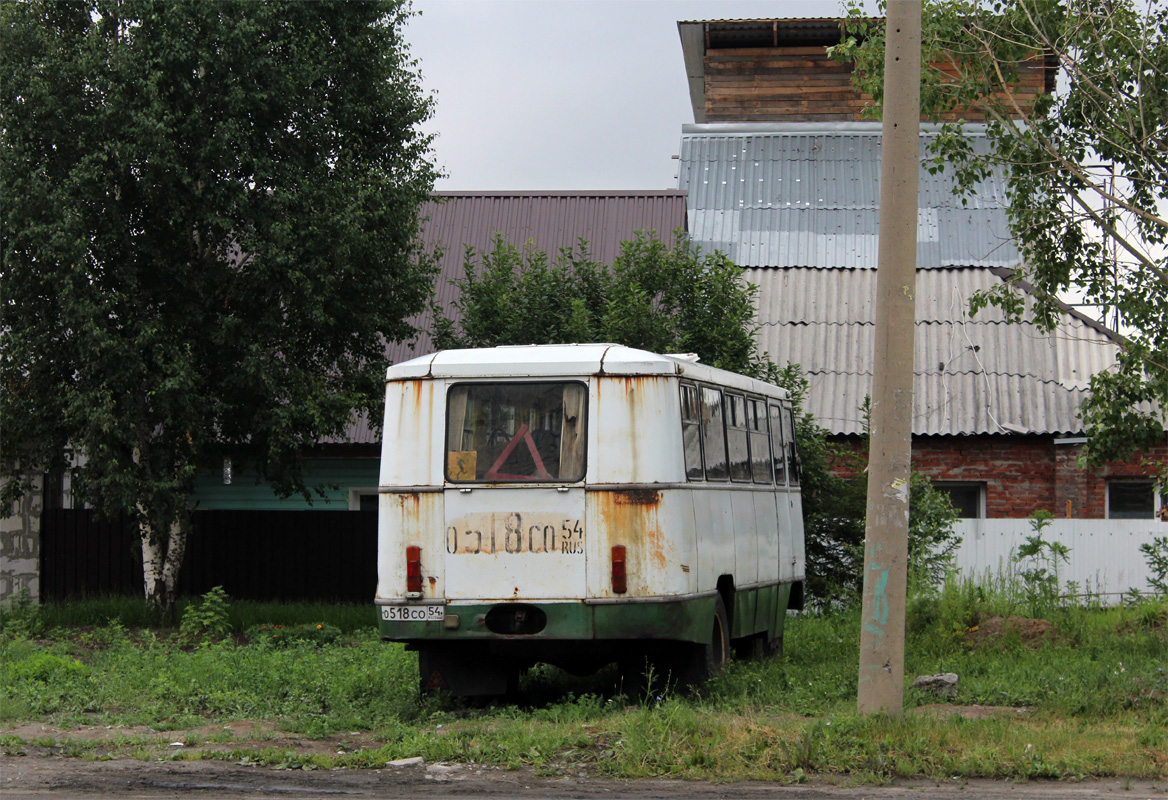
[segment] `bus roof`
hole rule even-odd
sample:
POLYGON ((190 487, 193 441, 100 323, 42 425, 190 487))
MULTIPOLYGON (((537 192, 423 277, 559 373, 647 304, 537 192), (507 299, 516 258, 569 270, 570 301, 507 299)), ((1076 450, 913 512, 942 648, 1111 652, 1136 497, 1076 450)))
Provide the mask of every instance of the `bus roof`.
POLYGON ((389 366, 386 381, 428 379, 522 378, 608 376, 679 376, 772 396, 787 397, 785 390, 762 381, 702 364, 692 355, 663 355, 616 344, 594 343, 584 344, 531 345, 441 351, 389 366))

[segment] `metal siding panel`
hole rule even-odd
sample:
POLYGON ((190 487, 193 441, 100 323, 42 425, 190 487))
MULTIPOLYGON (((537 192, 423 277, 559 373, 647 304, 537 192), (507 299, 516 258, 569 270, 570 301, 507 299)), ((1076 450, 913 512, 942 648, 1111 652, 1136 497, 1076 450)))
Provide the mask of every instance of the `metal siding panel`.
MULTIPOLYGON (((807 135, 778 125, 772 132, 753 126, 734 132, 683 133, 678 186, 689 191, 691 234, 698 242, 730 252, 742 266, 876 267, 875 239, 878 229, 880 150, 880 126, 853 127, 807 135), (751 209, 760 212, 839 212, 804 216, 748 213, 751 209)), ((1018 263, 1020 255, 1011 242, 1004 212, 1006 201, 1004 173, 995 173, 964 195, 953 194, 954 179, 944 170, 936 174, 921 166, 918 265, 921 269, 951 266, 1009 266, 1018 263)), ((986 150, 988 141, 974 134, 975 149, 986 150)), ((922 160, 933 136, 922 135, 922 160)))
MULTIPOLYGON (((1104 595, 1103 600, 1113 602, 1130 589, 1148 590, 1148 565, 1139 550, 1141 544, 1150 542, 1159 533, 1155 520, 1053 519, 1043 538, 1065 544, 1070 548, 1069 562, 1059 568, 1060 589, 1065 589, 1067 581, 1077 584, 1079 592, 1097 592, 1104 595)), ((1013 575, 1015 568, 1010 559, 1032 530, 1028 519, 979 519, 958 521, 954 529, 963 539, 956 552, 955 565, 960 572, 971 577, 991 579, 996 582, 1013 575)))

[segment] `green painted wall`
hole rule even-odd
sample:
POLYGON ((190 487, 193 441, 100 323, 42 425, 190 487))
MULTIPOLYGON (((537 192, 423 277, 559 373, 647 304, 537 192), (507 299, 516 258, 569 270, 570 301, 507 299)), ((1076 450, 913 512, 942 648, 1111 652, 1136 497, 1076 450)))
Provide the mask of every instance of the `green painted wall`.
POLYGON ((191 499, 192 507, 202 510, 349 510, 349 488, 376 489, 379 478, 379 459, 336 458, 331 459, 310 459, 305 468, 304 478, 308 487, 320 487, 326 496, 322 498, 314 491, 311 505, 300 494, 283 499, 277 496, 268 484, 260 480, 253 463, 236 461, 233 466, 233 477, 231 485, 223 485, 221 471, 198 479, 191 499))

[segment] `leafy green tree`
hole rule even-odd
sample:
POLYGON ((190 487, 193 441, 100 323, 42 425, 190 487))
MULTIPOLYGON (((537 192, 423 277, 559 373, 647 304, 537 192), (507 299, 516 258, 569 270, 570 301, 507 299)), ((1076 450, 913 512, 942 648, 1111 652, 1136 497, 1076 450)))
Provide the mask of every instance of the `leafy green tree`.
POLYGON ((755 341, 754 298, 758 288, 742 279, 741 270, 719 253, 704 254, 679 232, 670 246, 650 235, 640 234, 625 243, 611 266, 594 262, 585 243, 552 257, 530 245, 521 249, 497 237, 491 251, 466 250, 465 277, 455 282, 462 294, 454 304, 461 316, 457 322, 443 315, 442 308, 435 308, 434 343, 440 348, 597 341, 618 343, 656 352, 695 352, 711 366, 765 378, 775 369, 768 358, 758 352, 755 341))
MULTIPOLYGON (((992 302, 1018 319, 1025 308, 1016 285, 1026 281, 1036 299, 1033 312, 1040 325, 1053 330, 1060 316, 1059 297, 1080 297, 1110 319, 1117 315, 1126 337, 1115 368, 1096 375, 1082 413, 1091 435, 1089 454, 1092 461, 1126 458, 1136 449, 1164 442, 1164 409, 1168 407, 1168 195, 1168 5, 1131 0, 925 0, 922 48, 922 114, 938 122, 968 108, 984 113, 991 144, 989 152, 976 152, 962 133, 962 122, 946 122, 933 147, 933 170, 953 170, 960 192, 972 197, 980 179, 996 168, 1008 169, 1010 226, 1025 259, 1010 284, 974 298, 974 310, 992 302), (1019 81, 1022 65, 1036 56, 1059 65, 1056 93, 1027 97, 1019 81)), ((837 58, 855 62, 857 87, 876 98, 875 116, 883 95, 884 28, 855 3, 843 44, 833 50, 837 58)))
MULTIPOLYGON (((806 562, 806 590, 812 604, 847 606, 859 600, 862 584, 866 528, 868 440, 866 435, 856 442, 833 442, 811 416, 802 410, 808 384, 799 366, 788 364, 780 370, 776 382, 789 391, 795 411, 795 435, 800 454, 806 562)), ((925 592, 939 587, 952 566, 955 552, 962 540, 953 529, 958 516, 946 494, 933 487, 927 478, 914 471, 910 477, 908 550, 910 579, 914 589, 925 592)), ((866 398, 861 410, 867 422, 870 401, 866 398)))
POLYGON ((158 2, 139 0, 72 2, 0 0, 4 42, 0 52, 0 208, 3 222, 0 423, 3 429, 3 471, 14 491, 28 472, 71 469, 79 498, 108 511, 129 510, 140 525, 147 598, 169 607, 187 535, 189 495, 196 474, 220 464, 226 453, 246 453, 281 493, 304 492, 301 455, 305 446, 342 431, 354 412, 376 410, 383 380, 385 342, 413 335, 403 319, 424 307, 433 272, 416 250, 417 209, 429 197, 436 171, 430 160, 430 139, 416 127, 433 113, 401 35, 409 10, 402 0, 367 2, 158 2))

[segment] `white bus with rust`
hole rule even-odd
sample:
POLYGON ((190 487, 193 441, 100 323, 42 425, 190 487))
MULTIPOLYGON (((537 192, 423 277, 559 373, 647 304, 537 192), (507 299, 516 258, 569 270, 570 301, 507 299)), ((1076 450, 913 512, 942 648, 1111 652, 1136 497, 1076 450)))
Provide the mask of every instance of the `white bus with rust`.
POLYGON ((615 661, 639 670, 648 658, 656 673, 690 686, 724 665, 731 645, 741 654, 762 654, 780 649, 787 608, 801 607, 804 551, 798 463, 788 394, 779 387, 701 364, 691 357, 659 355, 614 344, 581 344, 443 351, 389 367, 380 478, 377 602, 382 639, 404 643, 418 652, 422 691, 445 689, 454 695, 498 695, 513 689, 522 670, 541 661, 585 675, 615 661))

